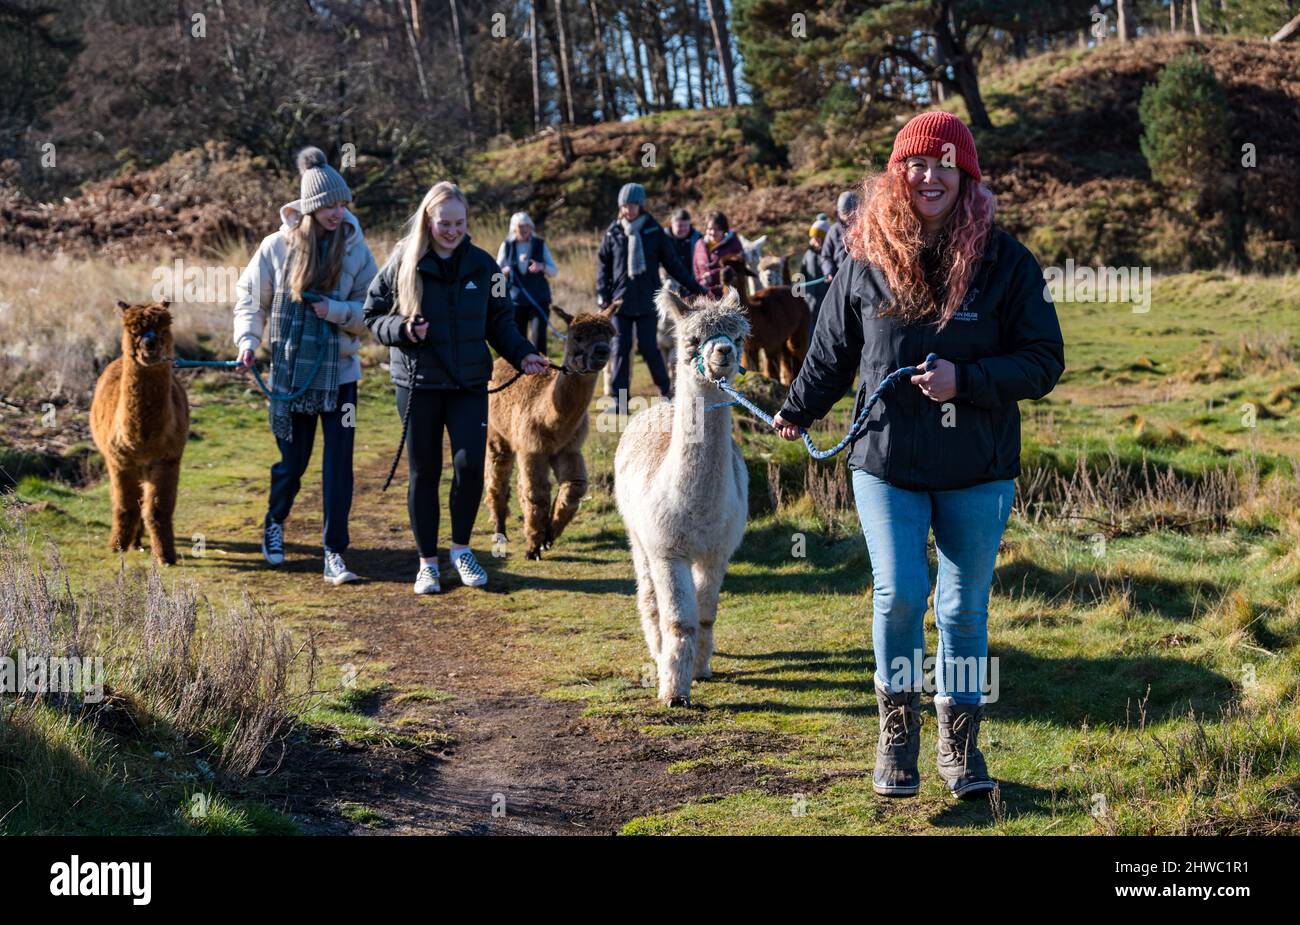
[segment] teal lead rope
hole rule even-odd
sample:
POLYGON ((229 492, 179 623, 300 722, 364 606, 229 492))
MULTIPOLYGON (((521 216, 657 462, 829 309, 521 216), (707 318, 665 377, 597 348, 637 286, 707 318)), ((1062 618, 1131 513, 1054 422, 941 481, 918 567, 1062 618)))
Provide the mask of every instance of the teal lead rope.
MULTIPOLYGON (((806 429, 802 435, 804 443, 811 457, 819 460, 833 457, 859 437, 872 409, 886 389, 902 378, 923 374, 934 369, 938 361, 937 355, 931 352, 920 367, 902 367, 888 374, 879 384, 867 399, 845 436, 831 448, 824 450, 817 449, 806 429)), ((708 410, 734 405, 741 405, 763 422, 775 428, 774 417, 768 414, 727 383, 725 379, 709 380, 725 393, 732 396, 733 400, 715 403, 709 406, 708 410)), ((704 378, 709 379, 703 368, 703 347, 712 340, 727 340, 735 348, 734 341, 725 335, 718 335, 703 342, 696 354, 696 368, 704 378)))

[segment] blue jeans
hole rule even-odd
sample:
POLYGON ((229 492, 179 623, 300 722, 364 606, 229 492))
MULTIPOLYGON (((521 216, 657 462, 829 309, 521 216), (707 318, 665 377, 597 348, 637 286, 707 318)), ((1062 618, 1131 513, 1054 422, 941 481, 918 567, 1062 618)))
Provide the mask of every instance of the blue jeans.
POLYGON ((1014 498, 1014 480, 995 480, 955 491, 904 491, 864 471, 852 470, 852 485, 873 571, 873 639, 877 680, 892 691, 921 689, 925 645, 924 622, 930 588, 926 544, 932 526, 939 558, 934 607, 939 637, 934 673, 937 693, 959 703, 979 703, 987 675, 987 628, 988 602, 998 547, 1014 498))

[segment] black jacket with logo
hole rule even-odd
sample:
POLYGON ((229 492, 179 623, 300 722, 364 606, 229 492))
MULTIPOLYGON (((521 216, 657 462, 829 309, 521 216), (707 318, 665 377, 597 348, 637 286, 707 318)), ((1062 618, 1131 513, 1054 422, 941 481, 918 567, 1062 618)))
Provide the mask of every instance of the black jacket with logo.
POLYGON ((876 267, 850 259, 837 273, 822 305, 809 352, 780 413, 787 420, 805 428, 828 413, 858 373, 863 383, 853 412, 888 373, 900 367, 919 365, 930 352, 956 365, 957 395, 947 402, 932 402, 904 377, 886 390, 872 411, 862 435, 850 447, 849 465, 904 489, 926 491, 958 489, 988 481, 1017 477, 1020 472, 1020 399, 1038 399, 1051 392, 1064 370, 1064 347, 1059 323, 1038 263, 1030 251, 1003 230, 996 229, 962 305, 941 333, 930 323, 904 324, 877 311, 890 296, 884 277, 876 267))
POLYGON ((408 339, 403 329, 404 316, 393 311, 397 300, 397 260, 390 260, 372 280, 364 308, 364 322, 378 342, 390 347, 390 374, 394 386, 422 389, 484 389, 491 377, 493 361, 488 344, 519 370, 524 357, 537 349, 516 327, 514 307, 506 296, 502 272, 492 255, 470 243, 467 235, 445 261, 428 252, 418 264, 422 279, 421 313, 429 325, 425 338, 418 343, 408 339), (500 294, 493 290, 498 281, 500 294))

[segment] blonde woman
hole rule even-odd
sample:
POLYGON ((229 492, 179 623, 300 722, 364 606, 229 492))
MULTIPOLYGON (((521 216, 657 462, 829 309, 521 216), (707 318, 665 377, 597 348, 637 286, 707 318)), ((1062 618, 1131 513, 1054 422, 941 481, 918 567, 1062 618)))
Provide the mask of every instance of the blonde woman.
POLYGON ((359 336, 364 330, 363 299, 377 269, 356 217, 345 207, 354 198, 342 176, 330 166, 320 148, 308 147, 299 152, 300 198, 281 207, 282 228, 264 239, 238 282, 233 334, 242 367, 252 367, 270 313, 270 391, 295 398, 270 401, 270 421, 282 458, 272 466, 268 509, 263 522, 262 554, 273 567, 284 562, 284 527, 311 456, 318 419, 324 434, 322 476, 324 579, 336 585, 357 579, 341 558, 349 545, 348 525, 353 489, 352 465, 357 384, 360 378, 359 336))
POLYGON ((494 292, 494 278, 502 271, 491 255, 472 244, 468 233, 467 200, 455 184, 441 181, 428 191, 389 260, 373 280, 364 309, 364 322, 379 342, 391 348, 391 376, 396 392, 398 410, 406 425, 409 474, 408 510, 420 560, 414 590, 421 595, 441 591, 438 557, 439 495, 444 429, 448 435, 453 456, 453 477, 449 501, 452 528, 449 558, 465 586, 482 587, 488 579, 468 545, 483 493, 488 409, 487 385, 494 365, 489 345, 525 375, 546 372, 550 364, 518 330, 511 300, 494 292))

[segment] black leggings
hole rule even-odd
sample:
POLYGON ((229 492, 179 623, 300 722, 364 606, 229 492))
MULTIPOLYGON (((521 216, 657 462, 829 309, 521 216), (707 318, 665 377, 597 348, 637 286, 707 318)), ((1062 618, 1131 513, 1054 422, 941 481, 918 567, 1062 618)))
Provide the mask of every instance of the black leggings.
MULTIPOLYGON (((408 511, 420 558, 433 558, 438 554, 439 498, 444 426, 449 438, 453 456, 453 475, 449 498, 453 543, 468 545, 483 494, 485 457, 487 436, 488 397, 485 392, 473 392, 457 389, 416 389, 412 398, 408 422, 407 453, 409 470, 408 511)), ((399 414, 405 411, 409 390, 398 386, 396 393, 399 414)))

